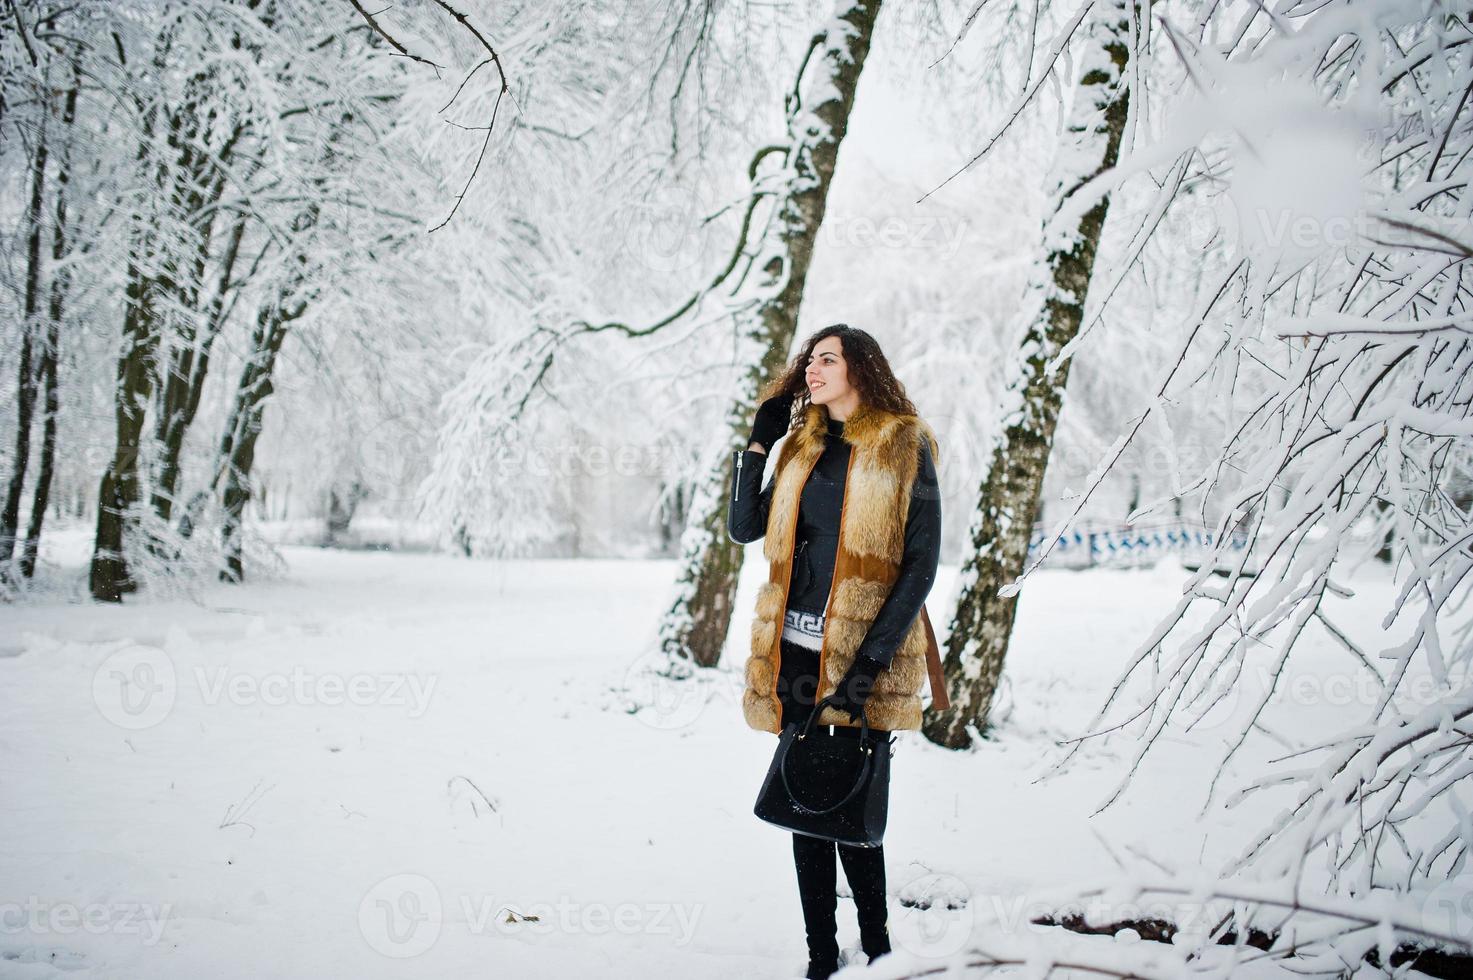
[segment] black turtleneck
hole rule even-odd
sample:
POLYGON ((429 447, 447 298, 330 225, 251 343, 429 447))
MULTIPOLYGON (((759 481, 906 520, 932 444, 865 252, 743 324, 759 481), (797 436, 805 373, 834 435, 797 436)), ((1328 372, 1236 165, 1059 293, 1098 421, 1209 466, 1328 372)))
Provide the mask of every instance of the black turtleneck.
MULTIPOLYGON (((844 422, 829 419, 824 448, 803 489, 800 500, 792 576, 790 580, 787 608, 825 613, 835 565, 840 518, 852 445, 843 438, 844 422)), ((886 667, 904 635, 919 612, 933 583, 939 558, 941 522, 938 478, 928 444, 922 439, 920 464, 907 515, 904 550, 899 577, 857 651, 857 656, 867 656, 886 667)), ((765 533, 774 480, 759 490, 767 454, 737 449, 733 454, 737 465, 728 512, 728 532, 733 541, 744 544, 760 539, 765 533)))

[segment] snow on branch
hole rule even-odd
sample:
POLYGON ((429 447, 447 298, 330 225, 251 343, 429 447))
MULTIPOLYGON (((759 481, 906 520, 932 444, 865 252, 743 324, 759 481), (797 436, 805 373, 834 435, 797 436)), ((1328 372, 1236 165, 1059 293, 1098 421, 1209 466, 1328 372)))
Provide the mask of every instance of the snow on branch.
MULTIPOLYGON (((1471 37, 1465 11, 1425 17, 1416 6, 1377 0, 1363 4, 1209 5, 1192 31, 1175 27, 1157 11, 1187 84, 1172 106, 1191 123, 1164 127, 1161 144, 1137 152, 1143 160, 1171 162, 1155 181, 1112 280, 1148 263, 1147 239, 1180 233, 1180 211, 1215 220, 1211 240, 1194 261, 1210 278, 1171 358, 1119 440, 1102 456, 1067 516, 1027 570, 1035 569, 1147 425, 1204 404, 1222 413, 1222 436, 1195 471, 1182 473, 1175 493, 1195 496, 1216 545, 1174 605, 1133 651, 1097 712, 1054 764, 1058 773, 1095 739, 1131 737, 1128 768, 1099 806, 1112 805, 1168 731, 1229 724, 1205 804, 1263 794, 1288 797, 1273 825, 1263 827, 1224 873, 1285 875, 1327 894, 1410 896, 1466 866, 1473 750, 1473 622, 1467 614, 1473 571, 1473 308, 1468 285, 1468 185, 1473 165, 1473 67, 1461 49, 1471 37), (1308 633, 1317 629, 1345 654, 1347 674, 1365 682, 1361 724, 1300 741, 1277 729, 1272 708, 1293 676, 1308 633), (1361 651, 1337 622, 1335 601, 1354 596, 1345 574, 1380 555, 1399 586, 1382 619, 1385 648, 1361 651), (1266 741, 1280 750, 1245 786, 1234 763, 1266 741), (1412 234, 1388 241, 1390 225, 1412 234)), ((1150 171, 1136 162, 1096 180, 1113 187, 1150 171)), ((1116 291, 1105 289, 1090 325, 1100 322, 1116 291)))
MULTIPOLYGON (((485 134, 469 175, 445 218, 429 229, 432 233, 444 228, 456 214, 481 168, 491 144, 502 99, 510 94, 510 84, 501 57, 483 32, 474 25, 466 14, 445 0, 430 0, 449 15, 488 55, 467 71, 451 98, 440 110, 441 116, 454 105, 469 82, 483 68, 492 64, 500 77, 489 119, 484 126, 466 126, 447 120, 448 124, 456 128, 471 131, 481 130, 485 134)), ((347 0, 372 30, 402 56, 435 69, 437 74, 444 68, 439 63, 414 53, 398 40, 357 0, 347 0)))
MULTIPOLYGON (((474 358, 461 385, 444 402, 448 418, 434 471, 426 480, 427 513, 441 526, 461 528, 472 511, 489 520, 479 529, 493 538, 503 529, 515 534, 503 516, 485 514, 466 493, 484 496, 485 487, 456 477, 466 466, 483 467, 463 459, 520 438, 512 431, 527 422, 542 399, 554 400, 551 380, 571 351, 611 335, 647 344, 656 338, 677 346, 707 335, 713 324, 727 325, 735 339, 729 362, 718 366, 729 382, 761 361, 767 350, 759 340, 763 305, 777 303, 788 286, 792 263, 789 239, 797 234, 793 202, 811 189, 815 179, 814 155, 836 145, 834 122, 840 94, 832 78, 851 59, 848 50, 854 30, 839 12, 818 31, 800 72, 799 95, 786 100, 785 140, 760 146, 749 159, 747 193, 696 223, 703 228, 725 212, 738 208, 741 216, 734 239, 720 267, 682 300, 648 323, 603 317, 568 315, 562 309, 539 311, 509 339, 486 347, 474 358)), ((696 468, 703 474, 720 470, 710 460, 696 468)), ((706 449, 717 460, 726 447, 717 445, 706 449)))

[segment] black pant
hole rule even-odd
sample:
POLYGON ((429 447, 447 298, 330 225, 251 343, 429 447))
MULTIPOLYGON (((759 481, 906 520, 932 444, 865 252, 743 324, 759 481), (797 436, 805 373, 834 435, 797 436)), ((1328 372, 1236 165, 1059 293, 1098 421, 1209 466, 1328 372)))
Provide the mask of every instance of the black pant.
MULTIPOLYGON (((793 850, 810 960, 836 962, 839 950, 837 940, 836 849, 854 897, 863 950, 872 958, 889 950, 885 868, 883 846, 856 847, 793 833, 793 850)), ((812 712, 817 686, 818 653, 782 640, 778 687, 784 722, 804 722, 812 712)), ((833 726, 832 734, 843 737, 858 737, 859 727, 833 726)), ((882 739, 888 739, 889 732, 870 729, 882 739)), ((828 733, 829 729, 815 727, 814 733, 828 733)))

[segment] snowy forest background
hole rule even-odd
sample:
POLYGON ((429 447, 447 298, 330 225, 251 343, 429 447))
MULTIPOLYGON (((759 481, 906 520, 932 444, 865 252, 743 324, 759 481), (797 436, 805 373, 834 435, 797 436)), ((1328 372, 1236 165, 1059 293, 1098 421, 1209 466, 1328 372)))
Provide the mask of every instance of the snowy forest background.
MULTIPOLYGON (((953 703, 918 735, 940 786, 969 781, 964 761, 1018 737, 1090 806, 1111 807, 1149 762, 1187 746, 1208 807, 1239 806, 1220 864, 1124 858, 1089 872, 1125 894, 1096 920, 1058 914, 1054 932, 973 929, 954 949, 922 936, 871 975, 910 976, 953 959, 978 973, 1030 961, 1066 973, 1173 977, 1203 971, 1458 975, 1473 937, 1473 690, 1467 668, 1473 653, 1473 316, 1463 275, 1473 254, 1473 4, 1427 0, 872 0, 643 2, 415 0, 4 0, 0 43, 0 665, 9 660, 7 747, 50 741, 48 658, 74 654, 87 676, 116 654, 214 662, 237 633, 200 612, 255 608, 265 626, 379 597, 370 567, 406 591, 400 615, 494 575, 495 614, 478 620, 472 593, 444 621, 542 641, 517 619, 516 581, 589 643, 618 621, 617 710, 663 734, 740 682, 752 565, 721 530, 730 449, 744 444, 762 387, 813 329, 843 321, 873 333, 940 443, 947 575, 930 596, 953 703), (1062 658, 1093 681, 1057 702, 1023 633, 1032 586, 1072 626, 1062 658), (1305 677, 1355 691, 1337 713, 1277 711, 1305 677), (1180 895, 1207 909, 1194 926, 1119 912, 1144 895, 1180 895), (1095 636, 1085 611, 1095 594, 1121 615, 1095 636), (1058 713, 1028 728, 1027 691, 1058 713), (1112 776, 1099 786, 1066 782, 1080 767, 1112 776)), ((34 916, 0 936, 3 968, 160 969, 141 951, 37 945, 34 916)), ((981 906, 960 867, 940 891, 896 889, 899 906, 937 915, 981 906)), ((501 808, 462 776, 447 809, 470 827, 501 808)), ((449 680, 451 666, 381 650, 363 661, 449 680)), ((11 775, 11 791, 37 791, 69 815, 78 802, 37 774, 11 775)), ((1155 837, 1174 833, 1171 793, 1146 790, 1155 837)), ((713 943, 709 975, 768 972, 713 943)), ((53 881, 33 868, 17 895, 49 894, 53 881)), ((1036 819, 1020 791, 1016 827, 1036 819)))

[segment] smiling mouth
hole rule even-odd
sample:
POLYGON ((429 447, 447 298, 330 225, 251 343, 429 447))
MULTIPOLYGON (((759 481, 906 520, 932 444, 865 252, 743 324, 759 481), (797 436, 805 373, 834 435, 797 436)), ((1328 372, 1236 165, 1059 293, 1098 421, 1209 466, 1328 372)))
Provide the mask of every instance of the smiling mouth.
POLYGON ((824 383, 820 382, 815 382, 809 384, 810 390, 815 390, 818 388, 822 387, 824 383))

